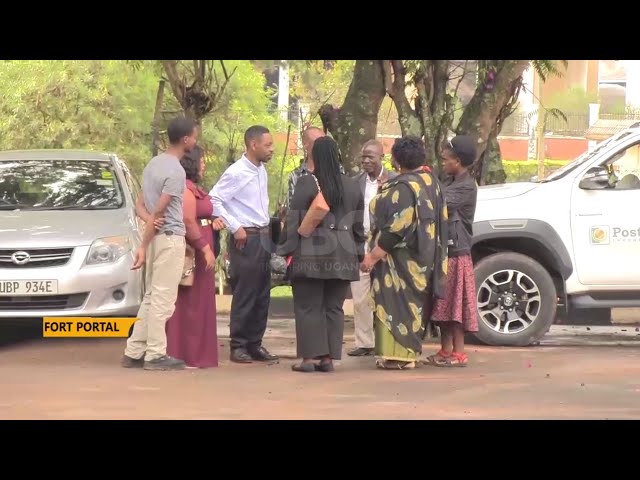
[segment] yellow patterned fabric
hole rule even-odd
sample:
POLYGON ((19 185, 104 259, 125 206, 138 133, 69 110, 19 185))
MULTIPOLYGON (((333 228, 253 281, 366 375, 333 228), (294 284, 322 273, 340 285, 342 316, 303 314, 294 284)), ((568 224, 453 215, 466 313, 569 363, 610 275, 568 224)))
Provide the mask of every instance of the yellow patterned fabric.
POLYGON ((371 293, 374 303, 374 317, 376 340, 376 355, 384 360, 390 360, 411 362, 416 360, 422 352, 422 340, 424 336, 423 311, 426 299, 432 296, 439 297, 443 295, 446 277, 447 249, 446 206, 440 184, 431 173, 405 173, 387 182, 371 203, 371 213, 375 219, 376 231, 372 232, 370 246, 372 250, 378 243, 388 254, 386 258, 378 262, 371 273, 372 285, 371 293))

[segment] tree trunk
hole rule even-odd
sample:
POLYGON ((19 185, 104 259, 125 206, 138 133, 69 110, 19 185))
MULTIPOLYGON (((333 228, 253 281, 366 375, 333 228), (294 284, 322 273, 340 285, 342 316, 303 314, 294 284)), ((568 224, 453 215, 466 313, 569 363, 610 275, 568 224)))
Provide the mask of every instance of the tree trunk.
POLYGON ((407 73, 402 60, 393 60, 389 61, 384 61, 384 79, 386 92, 392 99, 396 108, 402 136, 410 136, 421 137, 423 133, 423 129, 421 121, 416 112, 411 105, 406 95, 406 77, 407 73))
POLYGON ((451 97, 447 94, 448 82, 448 60, 424 60, 418 69, 415 79, 418 96, 416 100, 416 111, 420 116, 427 158, 427 162, 437 174, 439 170, 439 155, 442 143, 446 140, 453 116, 451 97))
POLYGON ((445 60, 419 60, 413 81, 417 91, 414 108, 408 100, 406 90, 406 78, 407 72, 402 60, 391 60, 386 64, 385 73, 385 89, 394 102, 398 114, 401 131, 403 136, 411 135, 424 139, 427 156, 427 163, 433 167, 436 173, 439 167, 439 159, 440 146, 447 137, 453 118, 453 103, 451 95, 447 91, 449 76, 449 62, 445 60))
POLYGON ((503 166, 499 143, 496 134, 491 134, 487 142, 487 146, 480 158, 476 163, 471 171, 479 185, 488 185, 505 183, 507 177, 503 166))
POLYGON ((360 169, 360 163, 359 158, 362 147, 366 141, 376 138, 379 109, 385 96, 383 63, 378 60, 357 60, 355 65, 353 78, 343 104, 340 108, 336 108, 331 105, 324 105, 319 112, 325 131, 329 131, 340 147, 345 170, 349 174, 356 174, 360 169))
POLYGON ((152 128, 152 156, 157 156, 161 146, 160 137, 160 125, 162 118, 162 110, 163 102, 164 98, 165 80, 161 79, 159 82, 154 112, 152 128))
POLYGON ((522 75, 529 65, 529 60, 516 61, 512 60, 489 62, 491 72, 483 72, 473 97, 465 109, 456 130, 456 134, 466 134, 475 136, 478 140, 477 159, 486 160, 490 163, 486 168, 476 164, 474 171, 483 173, 479 180, 479 184, 488 184, 504 176, 497 138, 501 127, 502 121, 509 113, 508 111, 517 95, 518 90, 521 85, 522 75), (489 141, 493 136, 493 150, 484 155, 489 141))

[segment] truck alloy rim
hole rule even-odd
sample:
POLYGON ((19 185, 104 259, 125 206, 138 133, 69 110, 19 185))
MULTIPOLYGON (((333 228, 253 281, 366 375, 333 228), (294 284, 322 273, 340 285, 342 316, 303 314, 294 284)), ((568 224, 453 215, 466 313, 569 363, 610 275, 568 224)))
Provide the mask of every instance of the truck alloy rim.
POLYGON ((502 270, 487 277, 480 286, 477 295, 477 304, 480 320, 491 329, 502 334, 518 334, 531 326, 539 315, 541 306, 541 295, 538 287, 534 281, 524 273, 514 270, 502 270))

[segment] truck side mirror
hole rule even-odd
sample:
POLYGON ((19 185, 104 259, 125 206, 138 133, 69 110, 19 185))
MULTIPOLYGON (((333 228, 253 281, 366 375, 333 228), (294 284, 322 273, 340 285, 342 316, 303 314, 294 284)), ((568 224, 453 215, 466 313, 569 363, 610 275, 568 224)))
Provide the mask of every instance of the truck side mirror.
POLYGON ((588 170, 582 179, 579 184, 579 188, 586 190, 600 190, 605 189, 609 187, 609 172, 605 167, 599 166, 598 167, 594 167, 588 170))

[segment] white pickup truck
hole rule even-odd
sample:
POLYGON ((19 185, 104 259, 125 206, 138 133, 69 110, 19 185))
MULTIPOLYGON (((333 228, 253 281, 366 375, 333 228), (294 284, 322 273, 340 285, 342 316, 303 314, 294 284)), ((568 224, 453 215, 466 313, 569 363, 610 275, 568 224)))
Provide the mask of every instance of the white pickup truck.
POLYGON ((597 309, 610 312, 611 308, 640 307, 640 122, 602 143, 541 181, 479 187, 472 253, 474 259, 480 331, 474 335, 479 341, 488 345, 527 346, 537 342, 545 335, 562 310, 579 318, 597 309))

